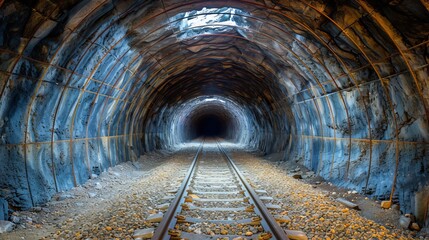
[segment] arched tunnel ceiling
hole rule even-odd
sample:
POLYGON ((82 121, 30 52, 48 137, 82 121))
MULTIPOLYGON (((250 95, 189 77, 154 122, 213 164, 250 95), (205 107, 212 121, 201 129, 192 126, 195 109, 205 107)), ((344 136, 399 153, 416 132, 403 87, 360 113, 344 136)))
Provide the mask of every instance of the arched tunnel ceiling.
MULTIPOLYGON (((390 199, 399 196, 402 209, 412 209, 415 194, 428 184, 428 116, 429 4, 423 0, 401 1, 330 1, 284 0, 190 1, 166 0, 146 1, 130 0, 54 1, 36 1, 1 1, 0 44, 0 158, 0 167, 6 173, 0 185, 5 191, 0 194, 18 207, 26 207, 44 202, 54 193, 84 183, 95 166, 105 169, 150 150, 170 147, 179 140, 171 131, 174 120, 186 111, 178 111, 180 104, 204 102, 195 100, 214 96, 231 102, 226 111, 246 123, 245 127, 236 127, 228 134, 239 136, 234 139, 251 148, 256 148, 266 153, 282 152, 285 159, 299 161, 323 177, 339 185, 375 195, 390 195, 390 199)), ((199 108, 217 112, 216 107, 202 103, 199 108)))

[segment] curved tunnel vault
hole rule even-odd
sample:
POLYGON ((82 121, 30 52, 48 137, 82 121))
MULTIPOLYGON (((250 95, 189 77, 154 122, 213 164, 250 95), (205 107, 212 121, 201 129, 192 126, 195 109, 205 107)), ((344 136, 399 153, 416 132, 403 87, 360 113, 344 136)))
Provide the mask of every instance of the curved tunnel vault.
POLYGON ((285 160, 299 161, 319 175, 338 185, 390 200, 399 198, 402 212, 412 212, 423 203, 419 194, 429 183, 428 81, 429 41, 429 4, 423 0, 401 1, 380 0, 326 1, 287 1, 182 1, 176 0, 138 1, 95 0, 87 1, 53 1, 43 0, 35 2, 0 0, 0 99, 0 196, 7 199, 12 206, 25 208, 45 202, 56 192, 65 190, 86 182, 95 166, 104 169, 124 161, 135 160, 136 156, 155 149, 172 147, 201 133, 190 129, 209 119, 216 121, 224 137, 265 153, 282 153, 285 160), (204 101, 215 97, 216 102, 204 101))

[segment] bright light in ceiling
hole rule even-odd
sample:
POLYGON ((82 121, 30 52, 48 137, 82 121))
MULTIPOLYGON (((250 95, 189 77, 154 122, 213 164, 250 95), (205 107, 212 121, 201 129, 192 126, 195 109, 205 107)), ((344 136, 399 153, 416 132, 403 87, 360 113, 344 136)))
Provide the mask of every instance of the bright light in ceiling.
POLYGON ((225 101, 217 98, 206 98, 201 101, 203 102, 208 102, 217 101, 223 103, 225 103, 225 101))
POLYGON ((209 27, 216 28, 216 25, 229 26, 239 26, 234 17, 238 13, 243 12, 234 8, 204 8, 199 11, 185 12, 185 18, 180 26, 182 30, 186 28, 205 27, 209 27))
POLYGON ((205 8, 198 10, 189 11, 184 13, 178 14, 169 21, 173 23, 172 28, 179 32, 178 38, 183 39, 195 37, 195 36, 209 33, 228 32, 233 31, 242 33, 245 29, 249 28, 249 24, 246 19, 249 14, 240 9, 228 7, 223 7, 221 8, 205 8))

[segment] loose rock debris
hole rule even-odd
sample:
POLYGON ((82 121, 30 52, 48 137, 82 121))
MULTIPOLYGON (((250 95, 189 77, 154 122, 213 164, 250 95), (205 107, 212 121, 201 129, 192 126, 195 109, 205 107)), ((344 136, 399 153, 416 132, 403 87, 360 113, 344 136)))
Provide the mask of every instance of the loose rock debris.
MULTIPOLYGON (((15 225, 15 229, 11 232, 0 234, 0 239, 126 239, 130 240, 150 238, 158 223, 146 221, 150 215, 165 212, 175 195, 167 192, 176 189, 180 184, 197 149, 193 149, 170 156, 163 154, 150 154, 143 156, 138 162, 121 164, 88 181, 85 185, 54 196, 53 201, 40 208, 35 208, 31 211, 15 212, 10 219, 15 225), (90 193, 95 193, 95 196, 89 197, 90 193)), ((419 232, 409 230, 421 228, 412 221, 412 216, 402 218, 404 229, 386 224, 378 223, 361 216, 361 212, 350 208, 336 201, 341 195, 338 190, 335 196, 323 189, 324 182, 313 183, 317 188, 302 181, 307 179, 293 179, 288 171, 271 162, 247 153, 236 152, 232 155, 240 170, 246 173, 247 179, 261 196, 268 196, 263 203, 281 206, 270 211, 276 212, 275 217, 281 226, 288 231, 291 239, 358 239, 429 239, 429 237, 423 235, 427 230, 422 228, 419 232)), ((231 230, 228 226, 212 230, 210 224, 200 226, 196 223, 194 232, 220 233, 231 230)), ((259 231, 256 227, 243 224, 241 231, 245 235, 237 239, 244 239, 246 235, 259 231)), ((202 196, 190 194, 193 198, 192 205, 204 204, 202 196)), ((244 217, 230 212, 227 219, 240 219, 244 217)), ((198 217, 198 210, 188 210, 189 217, 198 217)), ((220 215, 216 212, 208 212, 214 220, 220 215)), ((233 198, 233 195, 224 195, 224 199, 233 198)), ((392 211, 395 209, 383 209, 379 207, 383 212, 392 211)), ((252 218, 253 214, 249 213, 245 217, 252 218)), ((359 204, 360 209, 366 207, 359 204)), ((214 198, 207 195, 206 198, 214 198)))
MULTIPOLYGON (((276 218, 282 215, 289 217, 290 221, 285 221, 280 223, 285 230, 296 231, 302 231, 310 239, 412 239, 429 239, 429 235, 423 235, 423 233, 398 228, 389 224, 383 225, 360 215, 360 211, 354 209, 357 205, 345 199, 348 203, 345 205, 337 200, 340 193, 336 192, 331 192, 321 189, 322 182, 317 180, 314 186, 292 176, 303 169, 291 167, 280 166, 277 162, 264 160, 261 158, 249 153, 244 153, 238 150, 231 155, 241 170, 246 172, 248 180, 255 188, 266 190, 268 194, 274 198, 273 204, 278 204, 281 208, 277 210, 276 218)), ((383 209, 379 208, 379 211, 392 211, 383 209)), ((359 195, 351 191, 350 194, 359 195)))
POLYGON ((14 231, 0 235, 0 239, 20 240, 25 239, 33 240, 38 239, 100 239, 125 239, 144 238, 150 236, 151 229, 155 228, 159 223, 147 221, 148 216, 164 212, 172 198, 164 197, 169 195, 168 190, 176 188, 180 185, 184 175, 190 164, 195 153, 196 149, 190 149, 175 154, 164 152, 152 153, 142 156, 139 161, 120 164, 92 179, 82 186, 71 190, 65 193, 60 193, 39 212, 23 211, 14 213, 14 216, 21 218, 21 223, 17 225, 14 231), (44 212, 46 208, 51 212, 44 212))

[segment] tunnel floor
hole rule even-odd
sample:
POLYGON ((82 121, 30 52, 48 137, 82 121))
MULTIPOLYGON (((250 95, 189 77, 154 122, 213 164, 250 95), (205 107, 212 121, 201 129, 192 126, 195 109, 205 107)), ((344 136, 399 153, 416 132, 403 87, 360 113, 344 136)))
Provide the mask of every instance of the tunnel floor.
MULTIPOLYGON (((15 231, 1 235, 6 239, 133 239, 135 230, 156 227, 158 223, 152 223, 146 220, 150 215, 165 211, 157 208, 167 200, 166 196, 172 196, 171 190, 179 187, 200 143, 183 145, 181 149, 173 152, 164 151, 154 152, 141 156, 136 162, 127 162, 116 166, 88 181, 84 185, 56 195, 52 200, 42 207, 33 208, 29 211, 18 211, 14 213, 15 218, 19 219, 20 223, 15 231)), ((233 144, 223 143, 240 170, 245 173, 248 180, 253 187, 266 190, 273 200, 269 202, 282 206, 277 212, 290 218, 290 222, 280 224, 285 229, 304 231, 309 239, 429 239, 424 233, 401 229, 399 224, 400 211, 394 208, 381 210, 378 202, 357 193, 338 188, 316 176, 303 166, 288 162, 275 161, 276 155, 261 157, 259 153, 246 151, 233 144), (341 197, 358 204, 361 210, 350 209, 335 200, 341 197), (303 179, 295 179, 293 175, 300 175, 303 179)))

